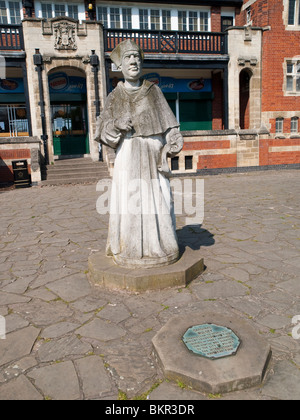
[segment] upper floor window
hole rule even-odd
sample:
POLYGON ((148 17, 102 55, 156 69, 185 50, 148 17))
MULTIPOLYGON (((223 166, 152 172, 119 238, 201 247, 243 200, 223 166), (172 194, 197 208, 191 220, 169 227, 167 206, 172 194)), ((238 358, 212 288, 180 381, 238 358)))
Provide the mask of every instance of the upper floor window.
POLYGON ((103 23, 104 27, 114 29, 129 29, 152 30, 169 30, 192 31, 196 32, 201 31, 209 31, 209 26, 210 12, 203 10, 189 11, 172 9, 166 9, 159 7, 155 8, 131 7, 112 7, 108 5, 106 6, 97 6, 97 19, 103 23))
POLYGON ((6 6, 5 1, 0 1, 0 23, 5 24, 7 24, 8 23, 7 10, 6 6))
POLYGON ((1 2, 0 0, 0 23, 5 24, 20 24, 22 19, 22 6, 20 2, 18 1, 6 1, 2 0, 1 2))
POLYGON ((167 10, 155 9, 139 9, 139 25, 140 29, 149 30, 147 29, 156 30, 171 30, 171 11, 167 10))
POLYGON ((275 132, 278 134, 283 133, 283 125, 284 119, 280 117, 281 118, 276 118, 275 127, 275 132))
POLYGON ((292 117, 291 120, 291 130, 290 128, 291 133, 298 133, 298 122, 299 118, 297 117, 292 117))
POLYGON ((286 68, 286 90, 288 93, 292 93, 299 94, 300 92, 300 60, 296 62, 291 61, 287 61, 286 68))
POLYGON ((47 19, 49 19, 54 17, 65 16, 70 17, 77 20, 79 16, 78 5, 74 5, 65 3, 42 3, 41 6, 41 17, 47 19))
POLYGON ((299 0, 289 0, 288 5, 288 25, 300 25, 300 9, 299 0))
POLYGON ((205 11, 199 11, 201 12, 193 11, 178 11, 178 30, 181 31, 208 31, 209 13, 205 11))
POLYGON ((104 7, 100 6, 102 7, 97 7, 97 19, 102 23, 104 27, 108 28, 117 29, 121 28, 128 29, 132 29, 132 12, 130 8, 108 7, 104 7))

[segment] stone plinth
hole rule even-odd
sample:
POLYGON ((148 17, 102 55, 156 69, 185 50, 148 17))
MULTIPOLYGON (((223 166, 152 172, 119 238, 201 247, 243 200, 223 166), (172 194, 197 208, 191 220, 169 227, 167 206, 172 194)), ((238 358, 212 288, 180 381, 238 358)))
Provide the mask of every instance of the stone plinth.
POLYGON ((157 333, 153 339, 154 353, 158 362, 162 367, 165 377, 172 381, 180 381, 196 390, 208 393, 223 393, 247 388, 260 385, 263 379, 271 353, 270 345, 253 329, 250 323, 238 318, 234 315, 230 316, 216 313, 194 312, 171 318, 163 328, 157 333), (183 336, 187 329, 195 325, 208 323, 221 325, 230 329, 239 337, 240 344, 236 354, 218 359, 212 360, 194 353, 187 348, 183 341, 183 336))
POLYGON ((92 254, 89 258, 89 272, 91 280, 95 283, 110 289, 129 290, 127 291, 141 292, 149 290, 162 289, 170 287, 184 287, 192 280, 202 273, 204 269, 204 265, 203 260, 200 256, 200 250, 195 251, 187 247, 180 259, 175 263, 167 266, 156 268, 142 268, 130 269, 118 266, 113 262, 112 258, 108 258, 104 252, 92 254))

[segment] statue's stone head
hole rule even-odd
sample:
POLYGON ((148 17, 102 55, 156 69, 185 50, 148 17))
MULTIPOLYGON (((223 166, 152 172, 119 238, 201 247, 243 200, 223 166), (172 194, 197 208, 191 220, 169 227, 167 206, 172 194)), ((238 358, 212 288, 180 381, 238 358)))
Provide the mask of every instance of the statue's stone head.
POLYGON ((144 56, 143 50, 134 42, 131 40, 125 40, 119 44, 112 52, 110 56, 111 60, 124 75, 125 79, 134 80, 140 78, 144 56))

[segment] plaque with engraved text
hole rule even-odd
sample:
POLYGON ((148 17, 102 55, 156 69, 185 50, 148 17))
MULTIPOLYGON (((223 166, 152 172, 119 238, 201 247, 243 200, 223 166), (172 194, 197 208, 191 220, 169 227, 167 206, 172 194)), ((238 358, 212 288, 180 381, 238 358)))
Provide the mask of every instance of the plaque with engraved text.
POLYGON ((216 359, 236 354, 237 351, 240 344, 240 340, 232 330, 226 327, 213 324, 203 324, 190 327, 183 336, 183 341, 189 350, 198 355, 211 359, 216 359))

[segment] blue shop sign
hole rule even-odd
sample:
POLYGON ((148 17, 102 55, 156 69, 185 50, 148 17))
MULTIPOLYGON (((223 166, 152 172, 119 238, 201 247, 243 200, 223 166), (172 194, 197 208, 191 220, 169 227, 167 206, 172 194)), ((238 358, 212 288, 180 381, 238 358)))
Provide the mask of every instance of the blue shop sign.
POLYGON ((156 73, 150 73, 143 76, 143 78, 158 84, 158 85, 164 93, 173 93, 178 92, 182 93, 191 92, 212 92, 212 88, 211 79, 197 78, 199 79, 178 79, 170 77, 162 77, 156 73))
MULTIPOLYGON (((143 78, 157 84, 164 93, 170 93, 205 92, 212 92, 212 86, 211 79, 206 79, 202 78, 196 79, 178 79, 170 77, 162 77, 157 73, 150 73, 143 76, 143 78)), ((118 80, 124 80, 115 78, 110 80, 111 90, 116 87, 118 80)))
POLYGON ((1 79, 0 82, 0 93, 24 93, 24 83, 22 78, 10 78, 8 79, 1 79))
POLYGON ((73 76, 69 76, 65 73, 61 72, 59 73, 55 73, 49 76, 49 90, 50 94, 60 93, 79 94, 86 94, 86 79, 83 77, 73 76))

